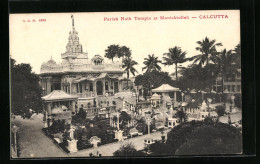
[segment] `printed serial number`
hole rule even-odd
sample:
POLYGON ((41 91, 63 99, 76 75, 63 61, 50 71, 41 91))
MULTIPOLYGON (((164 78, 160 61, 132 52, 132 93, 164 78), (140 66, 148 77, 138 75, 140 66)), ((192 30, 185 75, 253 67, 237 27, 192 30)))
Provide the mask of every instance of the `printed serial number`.
POLYGON ((23 22, 46 22, 46 19, 24 19, 23 22))

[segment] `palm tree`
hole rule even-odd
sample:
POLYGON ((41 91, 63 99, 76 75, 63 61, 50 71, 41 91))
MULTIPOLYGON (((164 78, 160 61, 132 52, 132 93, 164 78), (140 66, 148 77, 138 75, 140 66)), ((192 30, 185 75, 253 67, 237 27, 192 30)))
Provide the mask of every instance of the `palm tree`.
POLYGON ((216 47, 221 46, 222 46, 222 43, 216 43, 216 40, 208 40, 210 39, 206 37, 205 39, 201 41, 197 41, 197 44, 199 44, 199 47, 196 47, 196 50, 198 50, 202 53, 191 58, 192 59, 194 59, 194 64, 198 62, 201 67, 206 63, 207 66, 211 60, 213 62, 215 63, 217 59, 217 52, 216 47))
POLYGON ((236 64, 236 66, 239 70, 241 67, 241 44, 239 43, 235 48, 233 51, 234 51, 234 60, 236 64))
POLYGON ((220 68, 220 72, 222 76, 222 94, 224 90, 223 86, 224 84, 224 80, 227 74, 233 73, 236 72, 234 65, 234 54, 232 54, 232 50, 227 51, 225 48, 220 54, 219 53, 217 64, 218 62, 218 67, 220 68))
POLYGON ((144 70, 146 69, 146 73, 147 71, 148 73, 154 70, 156 70, 160 71, 161 69, 161 67, 157 64, 161 63, 161 60, 158 60, 158 57, 155 57, 153 53, 151 57, 151 55, 148 55, 148 58, 144 58, 144 62, 142 63, 146 66, 141 69, 144 70))
POLYGON ((175 71, 176 79, 178 82, 178 78, 177 69, 178 63, 183 63, 187 61, 189 59, 185 57, 187 53, 186 52, 182 52, 181 48, 175 46, 174 48, 170 48, 168 53, 163 54, 168 57, 164 57, 162 58, 166 61, 162 64, 170 66, 171 65, 175 64, 175 71))
MULTIPOLYGON (((127 77, 129 80, 130 72, 131 72, 133 76, 135 76, 135 72, 139 73, 138 72, 134 67, 136 65, 137 65, 139 64, 135 61, 131 59, 133 58, 129 57, 126 57, 128 58, 124 58, 123 62, 123 66, 122 66, 125 70, 127 73, 127 77)), ((127 87, 128 85, 128 80, 127 82, 127 87)))

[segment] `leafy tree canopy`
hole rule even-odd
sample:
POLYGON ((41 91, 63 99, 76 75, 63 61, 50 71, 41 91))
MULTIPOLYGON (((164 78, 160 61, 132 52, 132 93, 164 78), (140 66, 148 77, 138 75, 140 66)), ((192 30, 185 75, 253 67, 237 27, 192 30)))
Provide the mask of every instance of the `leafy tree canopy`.
POLYGON ((168 72, 161 72, 154 70, 155 71, 144 73, 146 74, 136 76, 135 81, 135 85, 141 85, 145 88, 149 90, 150 89, 153 87, 154 88, 161 86, 163 84, 170 84, 168 85, 176 86, 176 82, 173 81, 169 75, 168 72))
POLYGON ((15 60, 11 58, 10 70, 11 74, 11 112, 15 114, 15 115, 19 115, 25 117, 30 118, 31 114, 30 109, 37 112, 41 112, 42 111, 41 98, 41 88, 39 84, 39 79, 38 75, 32 72, 32 69, 30 65, 22 63, 17 65, 15 60))
POLYGON ((131 51, 128 47, 124 46, 120 47, 119 45, 112 44, 114 45, 107 46, 109 47, 105 50, 105 57, 106 57, 112 60, 112 62, 115 57, 121 58, 122 57, 128 57, 128 59, 131 55, 131 51))
POLYGON ((226 125, 228 124, 209 122, 203 122, 199 121, 197 122, 193 121, 191 122, 187 122, 179 125, 172 129, 168 134, 166 144, 171 147, 169 153, 180 155, 188 155, 211 154, 225 154, 241 153, 242 148, 241 145, 241 134, 239 130, 232 126, 226 125))
POLYGON ((182 75, 179 80, 179 87, 182 89, 187 89, 187 88, 191 89, 202 90, 206 90, 210 91, 212 86, 212 84, 214 84, 217 77, 218 77, 219 71, 219 67, 215 64, 209 64, 204 67, 203 68, 198 65, 190 65, 188 68, 182 69, 181 73, 182 75))

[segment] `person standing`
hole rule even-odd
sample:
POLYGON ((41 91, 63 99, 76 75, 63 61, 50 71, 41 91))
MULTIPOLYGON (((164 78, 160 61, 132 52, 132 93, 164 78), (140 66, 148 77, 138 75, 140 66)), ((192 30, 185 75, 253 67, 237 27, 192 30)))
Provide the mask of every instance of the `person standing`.
POLYGON ((232 117, 228 116, 228 124, 231 125, 231 118, 232 117))

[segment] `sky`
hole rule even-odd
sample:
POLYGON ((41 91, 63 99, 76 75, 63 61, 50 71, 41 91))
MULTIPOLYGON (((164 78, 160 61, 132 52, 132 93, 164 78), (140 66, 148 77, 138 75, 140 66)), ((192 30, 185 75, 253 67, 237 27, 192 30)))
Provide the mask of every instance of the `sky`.
MULTIPOLYGON (((69 34, 72 28, 71 14, 74 14, 75 28, 79 36, 79 40, 83 47, 83 51, 88 53, 88 57, 91 58, 96 54, 105 55, 105 50, 109 45, 116 44, 129 47, 131 50, 133 59, 139 63, 136 67, 138 73, 142 73, 143 61, 149 55, 153 54, 162 60, 163 54, 168 52, 169 48, 177 46, 187 53, 186 57, 191 57, 200 53, 195 48, 199 45, 195 42, 200 41, 206 37, 217 40, 215 42, 220 42, 224 45, 216 50, 220 51, 224 49, 234 49, 236 45, 240 42, 240 14, 239 10, 215 10, 211 11, 162 11, 150 12, 96 12, 74 13, 52 13, 30 14, 10 14, 9 30, 10 36, 10 55, 19 63, 29 63, 32 67, 33 72, 40 73, 41 64, 48 61, 52 57, 57 63, 61 63, 61 54, 65 52, 69 34), (161 16, 168 17, 189 17, 189 19, 160 19, 161 16), (216 18, 205 18, 216 15, 225 15, 226 19, 219 16, 216 18), (147 16, 151 20, 144 20, 147 16), (45 21, 39 21, 39 19, 45 19, 45 21), (130 17, 132 20, 125 20, 130 17), (125 17, 122 22, 121 17, 125 17), (140 20, 135 20, 137 16, 140 20), (155 16, 159 19, 154 20, 155 16), (118 21, 115 21, 117 17, 118 21), (29 20, 32 22, 27 22, 29 20)), ((170 73, 174 73, 174 66, 162 66, 162 70, 170 73)), ((186 66, 190 63, 185 63, 181 66, 186 66)))

